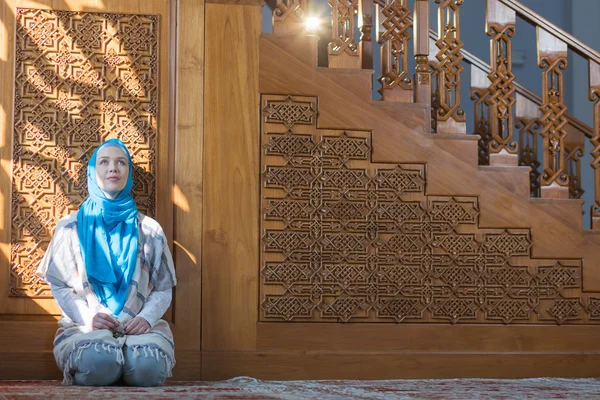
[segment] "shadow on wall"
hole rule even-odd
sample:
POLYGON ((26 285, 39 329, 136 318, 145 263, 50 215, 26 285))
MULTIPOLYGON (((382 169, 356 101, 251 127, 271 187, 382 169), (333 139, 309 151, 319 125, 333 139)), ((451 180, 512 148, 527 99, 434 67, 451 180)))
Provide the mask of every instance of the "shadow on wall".
MULTIPOLYGON (((17 39, 14 110, 7 103, 0 104, 4 117, 5 144, 0 151, 5 156, 0 178, 3 188, 12 188, 12 199, 2 192, 5 223, 0 232, 4 244, 0 262, 8 268, 7 275, 11 277, 6 298, 0 299, 0 313, 8 308, 1 303, 29 299, 51 298, 48 286, 35 276, 35 271, 46 249, 58 219, 76 210, 87 195, 86 164, 95 146, 112 136, 119 136, 130 148, 134 163, 134 195, 141 211, 153 216, 155 207, 155 156, 157 101, 156 92, 157 57, 146 57, 146 67, 138 68, 142 54, 133 42, 127 42, 127 34, 117 30, 113 40, 121 42, 124 52, 99 56, 93 47, 96 42, 101 47, 96 21, 79 19, 80 35, 73 28, 63 34, 52 30, 52 23, 45 23, 43 12, 31 14, 31 25, 26 29, 16 21, 20 17, 5 0, 6 21, 0 21, 9 37, 17 39)), ((57 310, 27 305, 28 314, 55 314, 57 310)), ((0 70, 13 72, 6 55, 0 61, 0 70)), ((55 10, 70 10, 65 1, 55 1, 55 10)), ((130 17, 130 30, 140 25, 139 17, 130 17)), ((69 15, 59 11, 55 20, 69 21, 69 15)), ((104 10, 103 1, 96 10, 104 10)), ((39 3, 40 7, 47 8, 45 4, 39 3)))

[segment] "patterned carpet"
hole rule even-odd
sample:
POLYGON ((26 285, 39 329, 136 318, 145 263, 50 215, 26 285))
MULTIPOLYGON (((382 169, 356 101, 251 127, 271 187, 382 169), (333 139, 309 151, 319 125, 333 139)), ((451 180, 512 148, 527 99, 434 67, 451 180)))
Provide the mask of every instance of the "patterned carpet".
POLYGON ((461 399, 600 399, 600 379, 576 379, 546 378, 502 380, 480 379, 406 380, 358 381, 345 380, 331 381, 262 381, 247 377, 239 377, 230 380, 211 382, 171 382, 164 387, 154 388, 102 387, 98 388, 80 387, 64 387, 57 381, 0 381, 0 399, 118 399, 234 399, 281 399, 285 400, 308 399, 331 400, 354 399, 376 400, 403 399, 461 399))

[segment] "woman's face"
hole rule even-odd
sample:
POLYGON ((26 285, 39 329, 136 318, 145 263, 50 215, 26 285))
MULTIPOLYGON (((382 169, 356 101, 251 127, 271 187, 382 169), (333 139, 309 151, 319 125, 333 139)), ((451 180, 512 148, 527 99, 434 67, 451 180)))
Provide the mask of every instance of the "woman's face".
POLYGON ((129 170, 129 165, 127 156, 123 150, 118 147, 109 145, 102 148, 98 151, 95 168, 97 181, 98 185, 108 198, 115 199, 125 186, 128 180, 129 170))

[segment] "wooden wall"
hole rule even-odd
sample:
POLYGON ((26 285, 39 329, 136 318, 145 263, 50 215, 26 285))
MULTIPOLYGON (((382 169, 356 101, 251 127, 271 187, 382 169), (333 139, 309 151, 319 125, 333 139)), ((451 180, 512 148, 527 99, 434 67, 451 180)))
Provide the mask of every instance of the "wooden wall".
MULTIPOLYGON (((152 14, 160 15, 158 105, 156 153, 156 217, 165 228, 171 241, 179 281, 169 317, 176 337, 177 361, 174 379, 224 379, 242 374, 267 379, 295 379, 574 376, 595 376, 600 363, 598 337, 600 301, 582 287, 597 289, 599 240, 581 232, 579 201, 530 201, 527 170, 478 167, 476 138, 448 136, 436 140, 426 130, 430 113, 423 104, 394 105, 371 102, 371 72, 316 68, 317 40, 313 37, 280 38, 261 34, 261 3, 257 0, 147 0, 48 1, 8 0, 0 7, 0 16, 4 31, 0 39, 0 189, 0 245, 0 270, 4 277, 0 284, 0 379, 39 379, 60 378, 50 351, 58 311, 52 299, 33 296, 13 297, 10 292, 11 211, 13 140, 14 45, 13 41, 15 7, 96 12, 152 14), (283 294, 281 288, 266 287, 264 262, 283 259, 267 245, 265 230, 282 230, 285 222, 265 219, 269 204, 282 190, 268 185, 267 168, 285 165, 283 154, 266 154, 270 136, 287 134, 317 137, 343 137, 362 141, 360 160, 342 161, 345 169, 361 169, 373 175, 381 169, 412 171, 422 194, 412 194, 409 200, 427 202, 424 196, 457 200, 479 221, 456 234, 505 233, 526 247, 527 253, 509 254, 513 263, 527 263, 533 277, 549 258, 563 261, 559 272, 568 274, 566 296, 577 297, 581 312, 570 326, 570 315, 531 312, 526 322, 512 316, 500 321, 482 312, 470 320, 463 315, 429 313, 405 322, 400 315, 367 314, 364 320, 336 310, 297 316, 293 311, 268 313, 267 296, 283 294), (310 125, 283 129, 284 119, 267 115, 268 102, 311 103, 310 125)), ((562 287, 552 299, 567 307, 573 299, 562 299, 562 287)), ((297 297, 307 297, 307 285, 297 297)), ((314 157, 317 164, 325 158, 314 157)))

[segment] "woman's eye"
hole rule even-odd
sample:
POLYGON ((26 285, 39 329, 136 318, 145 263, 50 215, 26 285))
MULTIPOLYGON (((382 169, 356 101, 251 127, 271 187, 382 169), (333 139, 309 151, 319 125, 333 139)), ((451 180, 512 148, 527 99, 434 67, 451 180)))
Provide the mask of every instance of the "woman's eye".
POLYGON ((118 164, 123 166, 127 164, 125 162, 121 160, 122 161, 118 161, 118 164))
POLYGON ((100 163, 102 165, 108 164, 108 161, 106 160, 101 160, 100 163))

